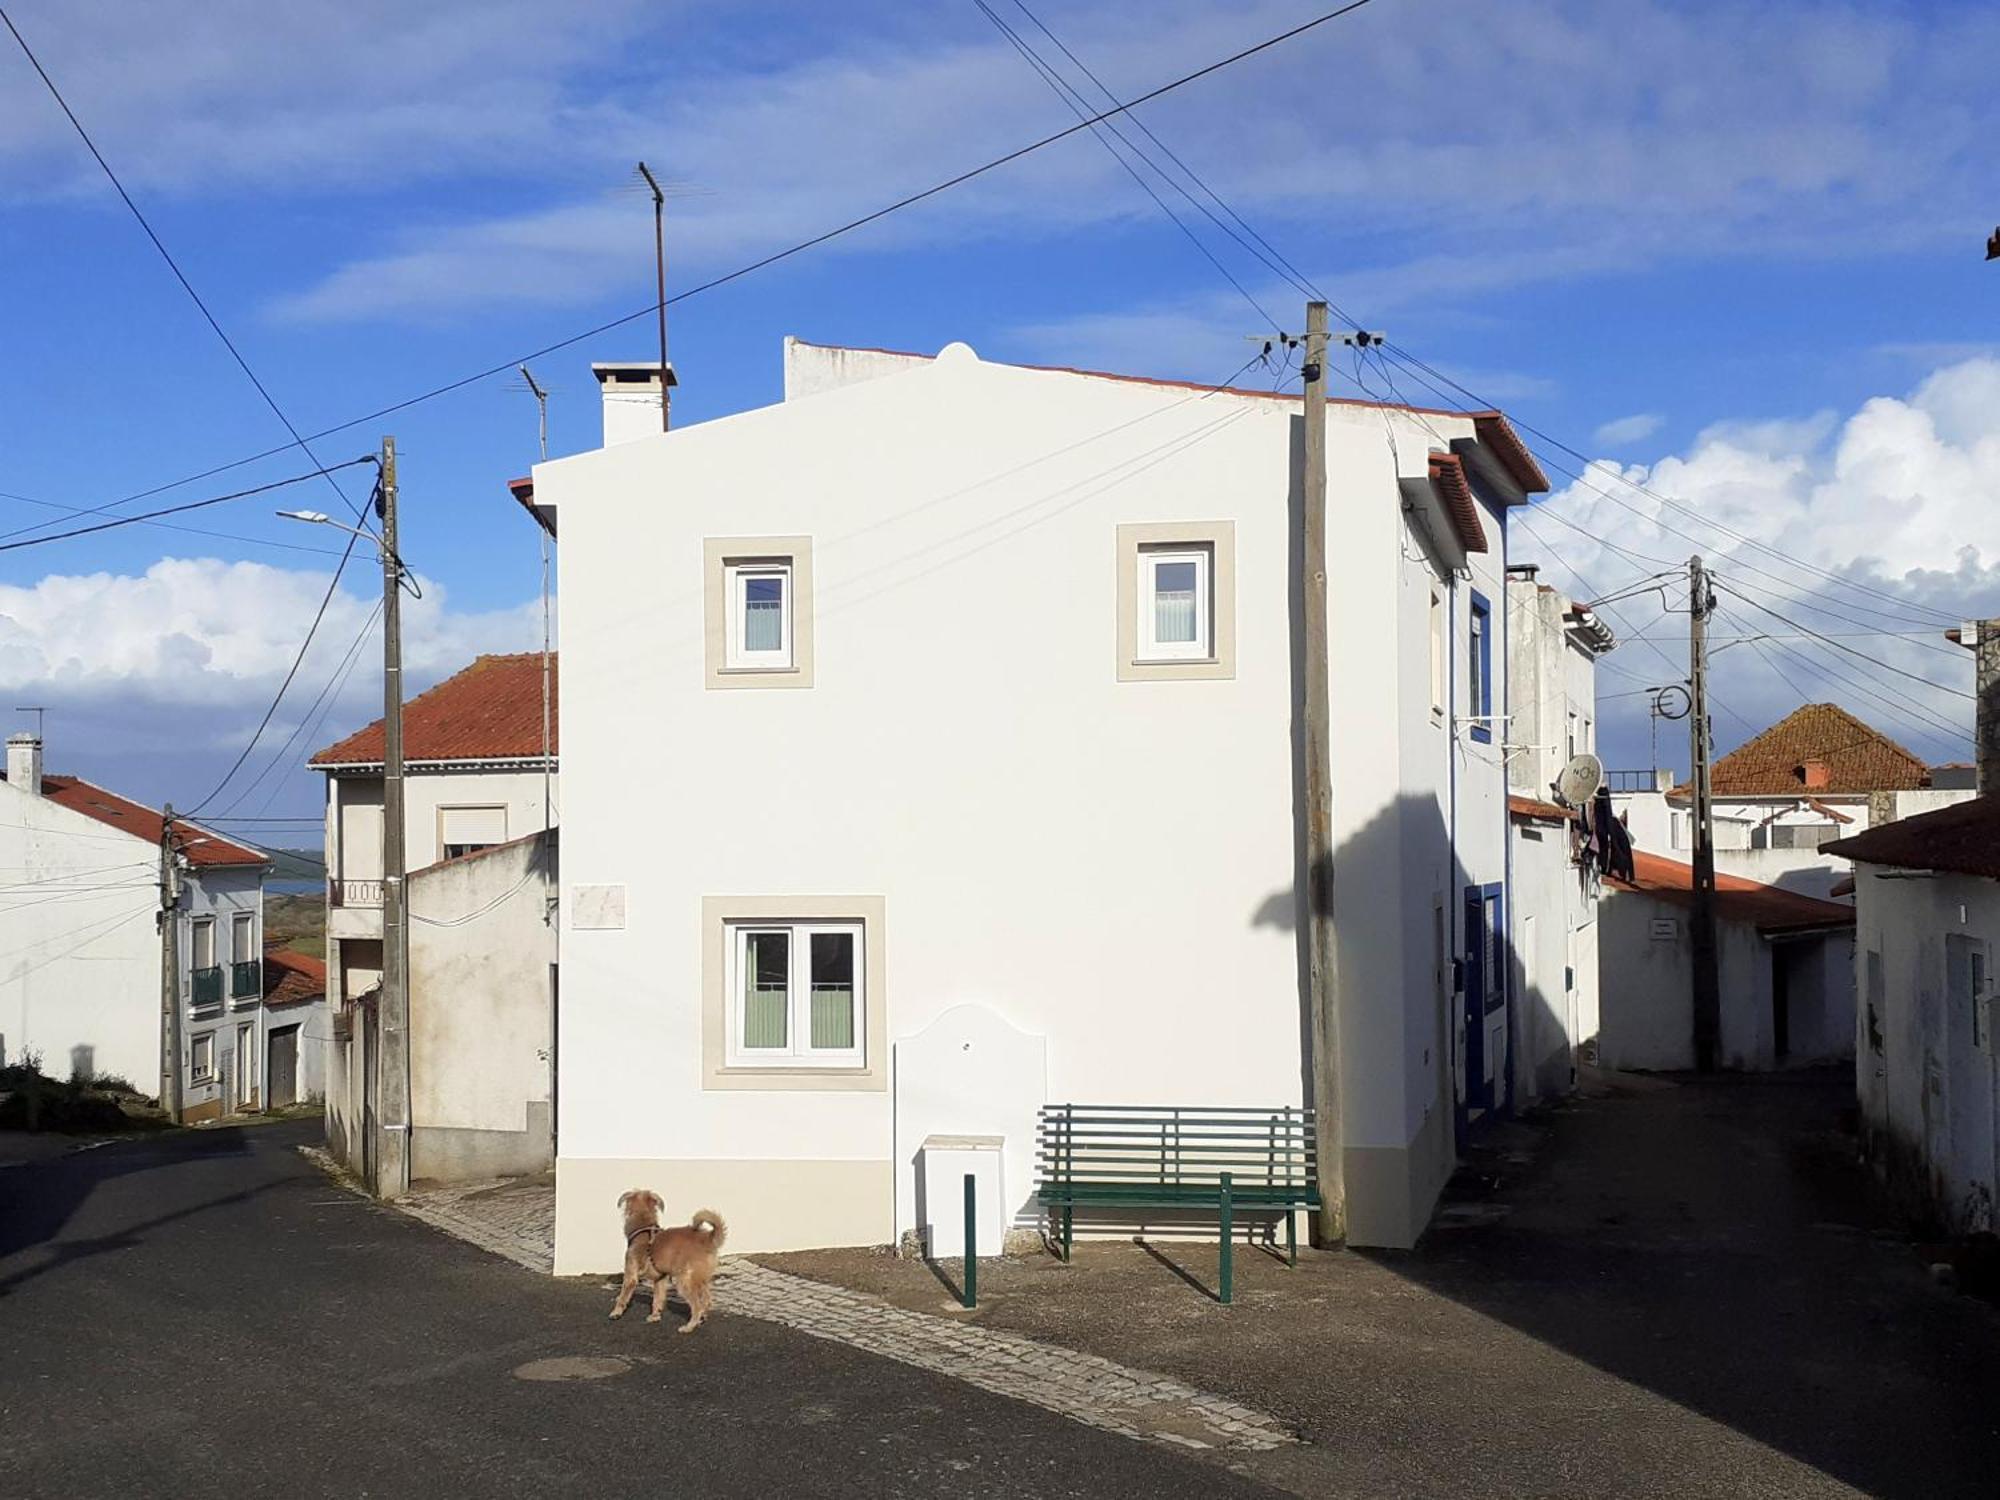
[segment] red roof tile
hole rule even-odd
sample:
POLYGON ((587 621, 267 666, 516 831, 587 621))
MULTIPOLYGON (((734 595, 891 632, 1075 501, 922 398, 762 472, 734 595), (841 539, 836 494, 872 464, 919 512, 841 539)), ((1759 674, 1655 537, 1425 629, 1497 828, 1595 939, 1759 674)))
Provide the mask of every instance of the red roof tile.
POLYGON ((2000 795, 1990 794, 1921 814, 1913 815, 1822 846, 1822 851, 1863 863, 2000 878, 2000 795))
MULTIPOLYGON (((1854 908, 1719 872, 1716 877, 1716 910, 1719 917, 1752 923, 1760 932, 1769 933, 1854 925, 1854 908)), ((1634 880, 1606 877, 1611 885, 1655 895, 1679 905, 1693 904, 1693 869, 1689 865, 1645 851, 1634 850, 1634 880)))
POLYGON ((1467 553, 1485 553, 1489 548, 1475 501, 1460 458, 1455 454, 1432 452, 1429 456, 1430 479, 1444 505, 1459 543, 1467 553))
POLYGON ((263 955, 263 997, 266 1007, 273 1008, 306 1002, 324 997, 326 989, 325 966, 324 961, 288 948, 268 948, 263 955))
POLYGON ((1906 790, 1928 786, 1928 767, 1920 758, 1838 706, 1828 703, 1804 706, 1715 762, 1712 774, 1713 793, 1718 796, 1802 795, 1809 791, 1826 794, 1851 794, 1882 790, 1906 790))
POLYGON ((1568 821, 1572 816, 1571 812, 1554 803, 1513 794, 1508 794, 1508 808, 1511 815, 1518 817, 1560 821, 1568 821))
MULTIPOLYGON (((509 655, 482 655, 470 666, 406 703, 404 710, 404 756, 410 762, 513 760, 538 760, 542 752, 541 657, 539 651, 509 655)), ((314 755, 312 766, 380 765, 384 756, 383 723, 379 720, 314 755)), ((551 750, 559 748, 557 701, 552 695, 550 707, 551 750)), ((551 694, 559 683, 557 659, 550 655, 551 694)))
MULTIPOLYGON (((163 813, 75 777, 44 774, 41 791, 44 799, 126 833, 157 848, 161 840, 163 813)), ((190 865, 199 867, 228 867, 267 864, 269 856, 178 816, 174 820, 176 843, 190 865)))

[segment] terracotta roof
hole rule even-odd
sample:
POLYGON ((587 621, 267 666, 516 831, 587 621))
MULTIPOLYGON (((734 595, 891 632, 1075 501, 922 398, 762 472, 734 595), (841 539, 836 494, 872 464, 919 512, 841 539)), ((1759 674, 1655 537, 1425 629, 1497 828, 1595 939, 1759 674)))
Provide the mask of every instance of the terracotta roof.
POLYGON ((1455 454, 1432 452, 1429 456, 1430 479, 1444 505, 1459 543, 1467 553, 1483 553, 1488 551, 1487 539, 1480 521, 1476 504, 1460 458, 1455 454))
MULTIPOLYGON (((163 817, 161 812, 75 777, 45 774, 42 779, 42 795, 46 800, 127 833, 157 849, 161 839, 163 817)), ((174 821, 177 844, 189 864, 198 867, 230 867, 268 864, 268 855, 178 816, 174 821)))
POLYGON ((1568 821, 1572 816, 1571 812, 1554 803, 1509 793, 1508 808, 1511 815, 1519 817, 1564 821, 1568 821))
POLYGON ((1913 815, 1822 846, 1822 851, 1863 863, 2000 878, 2000 794, 1990 794, 1921 814, 1913 815))
POLYGON ((1807 704, 1715 762, 1711 783, 1715 796, 1797 795, 1807 792, 1846 794, 1919 788, 1928 785, 1928 770, 1923 760, 1835 704, 1807 704))
MULTIPOLYGON (((1854 925, 1856 912, 1849 906, 1804 895, 1744 878, 1717 872, 1715 909, 1719 918, 1751 923, 1761 932, 1772 933, 1854 925)), ((1693 905, 1693 867, 1646 851, 1634 850, 1634 880, 1606 877, 1609 884, 1658 896, 1679 905, 1693 905)))
MULTIPOLYGON (((404 710, 404 755, 407 762, 534 760, 541 756, 541 657, 539 651, 509 655, 482 655, 470 666, 406 703, 404 710)), ((379 765, 384 759, 383 723, 380 719, 313 756, 312 766, 379 765)), ((551 749, 559 748, 557 703, 551 698, 551 749)), ((559 684, 558 663, 551 653, 551 693, 559 684)))
POLYGON ((325 965, 323 961, 288 948, 268 948, 263 955, 263 998, 266 1008, 276 1008, 323 998, 326 991, 325 965))
MULTIPOLYGON (((1551 488, 1549 480, 1503 412, 1498 410, 1470 411, 1415 406, 1410 404, 1328 396, 1329 406, 1405 412, 1426 416, 1440 416, 1472 420, 1478 440, 1492 448, 1495 457, 1526 493, 1545 493, 1551 488)), ((1008 363, 1013 368, 1074 375, 1169 388, 1296 402, 1304 400, 1299 393, 1235 387, 1213 387, 1196 382, 1074 367, 1008 363)), ((935 355, 870 346, 824 345, 795 337, 792 342, 810 348, 824 348, 928 361, 935 355)))

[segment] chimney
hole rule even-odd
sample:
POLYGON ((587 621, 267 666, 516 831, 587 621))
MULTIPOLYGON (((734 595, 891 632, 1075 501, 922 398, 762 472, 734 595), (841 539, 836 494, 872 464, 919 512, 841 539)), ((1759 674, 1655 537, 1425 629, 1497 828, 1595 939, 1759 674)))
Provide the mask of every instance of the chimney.
POLYGON ((1795 769, 1795 775, 1805 788, 1812 790, 1825 790, 1831 785, 1831 770, 1823 761, 1807 760, 1795 769))
POLYGON ((671 363, 665 366, 664 383, 661 376, 662 366, 658 361, 593 363, 592 371, 600 386, 603 418, 603 447, 608 447, 661 433, 666 425, 662 415, 677 380, 671 363))
POLYGON ((10 736, 7 741, 7 779, 9 784, 31 795, 41 796, 43 750, 41 738, 31 733, 21 732, 10 736))

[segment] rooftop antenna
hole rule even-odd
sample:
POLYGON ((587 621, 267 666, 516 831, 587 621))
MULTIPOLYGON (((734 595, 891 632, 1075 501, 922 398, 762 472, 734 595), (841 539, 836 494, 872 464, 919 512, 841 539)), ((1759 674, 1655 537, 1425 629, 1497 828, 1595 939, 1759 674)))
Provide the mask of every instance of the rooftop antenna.
MULTIPOLYGON (((552 821, 551 793, 553 764, 552 741, 551 603, 549 538, 547 527, 538 525, 541 572, 542 635, 541 656, 541 735, 544 830, 543 849, 545 895, 544 906, 544 924, 553 922, 556 900, 549 874, 548 844, 552 821)), ((517 367, 528 390, 537 402, 539 451, 542 462, 547 460, 547 391, 541 387, 527 366, 523 364, 517 367)))
POLYGON ((27 706, 17 705, 14 711, 35 714, 37 719, 35 734, 38 740, 44 739, 44 717, 47 711, 46 706, 32 705, 27 706))
POLYGON ((666 303, 664 286, 665 266, 663 224, 665 193, 644 161, 637 163, 637 170, 652 195, 654 206, 656 253, 656 295, 661 392, 662 432, 668 429, 668 409, 666 385, 668 361, 667 342, 666 303))

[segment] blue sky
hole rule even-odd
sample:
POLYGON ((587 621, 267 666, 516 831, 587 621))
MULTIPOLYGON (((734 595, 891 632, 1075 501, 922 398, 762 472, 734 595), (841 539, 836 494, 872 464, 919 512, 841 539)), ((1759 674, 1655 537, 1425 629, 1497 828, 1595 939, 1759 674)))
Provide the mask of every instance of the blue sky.
MULTIPOLYGON (((1666 521, 1792 585, 1762 599, 1886 662, 1962 689, 1970 671, 1929 639, 1848 636, 2000 609, 2000 533, 1987 510, 2000 467, 1995 267, 1984 266, 2000 21, 1976 6, 1376 3, 1144 109, 1143 120, 1343 307, 1526 421, 1787 558, 1786 563, 1673 511, 1666 521)), ((385 0, 279 7, 228 0, 177 13, 122 4, 19 0, 8 9, 166 241, 296 424, 309 433, 644 306, 651 296, 651 220, 631 167, 642 156, 670 183, 670 293, 1070 123, 1074 119, 974 6, 436 3, 411 16, 385 0)), ((781 336, 931 350, 963 338, 987 356, 1217 380, 1238 367, 1262 321, 1092 138, 1080 136, 822 249, 673 309, 681 421, 777 399, 781 336)), ((0 277, 10 357, 0 369, 0 493, 89 506, 275 445, 285 434, 158 260, 10 42, 0 48, 0 277)), ((257 721, 325 584, 329 534, 279 521, 254 499, 187 518, 227 538, 138 527, 0 556, 0 703, 50 703, 50 763, 184 806, 206 794, 257 721)), ((403 457, 406 550, 429 590, 409 621, 419 677, 538 638, 536 539, 502 487, 535 456, 531 401, 498 378, 325 440, 323 458, 353 457, 393 430, 403 457)), ((1731 653, 1718 732, 1727 744, 1806 697, 1840 700, 1936 759, 1964 757, 1965 702, 1803 639, 1731 653)), ((1311 17, 1319 4, 1042 0, 1035 13, 1124 97, 1311 17)), ((596 442, 591 360, 651 354, 645 321, 541 360, 555 453, 596 442)), ((1660 504, 1607 472, 1594 479, 1640 512, 1577 489, 1551 507, 1627 552, 1683 559, 1693 546, 1649 521, 1660 504)), ((1622 588, 1648 569, 1544 517, 1514 543, 1560 586, 1622 588)), ((1605 680, 1608 759, 1637 765, 1648 748, 1641 687, 1669 667, 1634 641, 1605 680)), ((353 569, 303 675, 302 712, 355 641, 374 599, 367 569, 353 569)), ((1296 327, 1300 294, 1195 219, 1255 301, 1296 327)), ((371 645, 296 752, 374 714, 371 645)), ((292 754, 234 810, 293 814, 318 804, 292 754)), ((156 505, 297 472, 295 452, 157 498, 156 505)), ((1645 596, 1619 611, 1631 634, 1678 634, 1645 596)), ((0 530, 44 523, 59 512, 0 497, 0 530)), ((995 7, 1056 63, 1062 60, 1008 0, 995 7)), ((280 502, 336 509, 322 485, 280 502)), ((1781 629, 1743 601, 1741 631, 1781 629)))

